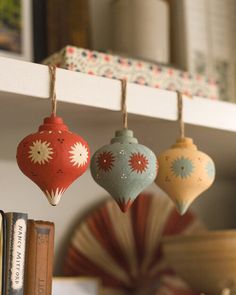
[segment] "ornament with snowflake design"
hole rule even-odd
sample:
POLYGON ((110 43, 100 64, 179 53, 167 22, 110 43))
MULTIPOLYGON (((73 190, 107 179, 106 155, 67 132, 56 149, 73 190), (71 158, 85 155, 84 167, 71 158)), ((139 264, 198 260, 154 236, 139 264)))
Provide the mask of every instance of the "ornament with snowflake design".
POLYGON ((116 132, 115 137, 111 140, 111 144, 106 145, 99 149, 93 156, 91 162, 91 173, 95 181, 107 191, 109 192, 116 201, 123 212, 127 211, 137 196, 149 185, 153 182, 157 174, 157 160, 155 154, 147 147, 138 143, 137 139, 133 137, 133 132, 130 130, 125 129, 116 132))
POLYGON ((19 143, 17 150, 17 163, 22 172, 41 188, 48 200, 50 204, 54 206, 58 204, 62 195, 72 182, 82 175, 86 170, 89 164, 90 154, 89 148, 87 142, 82 137, 77 134, 70 132, 68 128, 60 117, 52 116, 44 119, 44 123, 37 132, 26 137, 19 143))
POLYGON ((206 154, 198 150, 196 145, 194 145, 192 139, 184 137, 179 139, 171 148, 161 153, 158 157, 160 167, 156 182, 160 188, 164 190, 174 202, 180 214, 182 215, 186 212, 190 205, 199 195, 210 187, 214 180, 215 176, 215 166, 213 160, 206 154))

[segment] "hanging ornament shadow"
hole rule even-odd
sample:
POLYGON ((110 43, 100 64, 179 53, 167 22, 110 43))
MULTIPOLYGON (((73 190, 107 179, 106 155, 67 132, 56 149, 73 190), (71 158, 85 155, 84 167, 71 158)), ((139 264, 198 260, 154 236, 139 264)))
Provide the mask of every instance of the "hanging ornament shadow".
POLYGON ((56 206, 59 202, 61 197, 70 184, 83 174, 86 170, 89 164, 90 156, 90 151, 87 142, 79 135, 71 132, 60 117, 56 116, 56 105, 57 107, 55 90, 56 72, 56 66, 49 66, 51 82, 50 87, 50 96, 52 103, 52 113, 50 117, 44 119, 43 123, 39 128, 38 132, 26 136, 19 144, 17 148, 17 162, 20 169, 24 174, 40 187, 51 205, 56 206))
POLYGON ((157 160, 155 154, 150 149, 143 145, 139 144, 137 139, 133 135, 133 131, 128 129, 127 119, 126 96, 126 88, 127 84, 125 79, 121 81, 122 99, 123 129, 115 132, 115 136, 110 143, 102 147, 97 151, 96 151, 91 160, 91 172, 93 179, 113 197, 123 212, 126 212, 132 204, 136 197, 149 185, 155 180, 157 173, 157 160))
POLYGON ((180 137, 174 145, 169 149, 158 155, 159 171, 156 181, 157 185, 166 192, 175 204, 178 211, 182 216, 185 213, 191 204, 199 195, 210 187, 214 181, 215 177, 215 166, 213 160, 206 154, 198 149, 191 138, 185 137, 184 123, 182 118, 183 104, 182 95, 178 91, 178 106, 180 129, 180 137))

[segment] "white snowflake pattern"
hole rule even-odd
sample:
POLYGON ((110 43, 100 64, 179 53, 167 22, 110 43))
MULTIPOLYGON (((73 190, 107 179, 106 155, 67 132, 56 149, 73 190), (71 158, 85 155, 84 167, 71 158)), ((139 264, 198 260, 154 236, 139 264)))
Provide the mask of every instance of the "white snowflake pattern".
POLYGON ((50 146, 50 143, 46 141, 36 140, 37 141, 33 142, 31 146, 30 145, 29 157, 34 164, 38 163, 39 165, 44 164, 48 162, 52 159, 53 150, 50 146))
POLYGON ((72 164, 73 162, 73 166, 77 166, 76 165, 79 167, 83 166, 87 163, 88 159, 88 150, 81 142, 77 142, 72 146, 70 151, 68 152, 72 155, 70 157, 72 164))

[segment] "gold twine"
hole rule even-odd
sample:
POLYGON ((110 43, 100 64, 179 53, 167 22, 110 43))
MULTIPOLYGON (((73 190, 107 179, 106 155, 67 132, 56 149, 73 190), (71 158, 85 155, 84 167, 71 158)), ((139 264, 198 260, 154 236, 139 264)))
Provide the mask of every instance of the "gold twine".
POLYGON ((52 104, 52 113, 55 117, 56 115, 57 107, 57 103, 55 87, 56 79, 56 66, 54 65, 49 65, 50 81, 50 97, 52 104))
POLYGON ((177 100, 178 106, 178 118, 180 129, 180 137, 183 138, 185 137, 185 126, 183 120, 183 96, 181 92, 179 91, 175 91, 177 92, 177 96, 178 102, 177 100))
POLYGON ((125 79, 121 79, 121 107, 122 115, 123 127, 124 129, 128 129, 128 117, 126 101, 127 99, 127 80, 125 79))
MULTIPOLYGON (((180 127, 180 134, 181 138, 184 138, 185 136, 185 125, 183 119, 183 106, 184 108, 183 102, 183 93, 177 90, 176 92, 177 94, 178 113, 178 119, 180 127)), ((194 97, 190 94, 184 94, 186 96, 191 99, 194 97)))

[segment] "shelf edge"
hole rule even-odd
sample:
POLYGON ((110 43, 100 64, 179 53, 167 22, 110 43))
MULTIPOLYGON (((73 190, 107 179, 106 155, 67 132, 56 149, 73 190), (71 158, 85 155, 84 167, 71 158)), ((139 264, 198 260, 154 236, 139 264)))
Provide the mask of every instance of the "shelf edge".
MULTIPOLYGON (((121 90, 120 81, 71 71, 58 68, 56 85, 57 99, 60 101, 116 111, 120 111, 121 90)), ((6 58, 0 57, 0 93, 9 93, 37 98, 48 99, 49 95, 49 72, 47 66, 6 58)), ((177 97, 176 92, 158 89, 131 83, 127 84, 127 108, 129 113, 167 120, 177 120, 177 97)), ((184 97, 184 104, 183 119, 185 123, 236 132, 236 104, 226 102, 209 100, 209 99, 198 97, 191 99, 184 97)))

